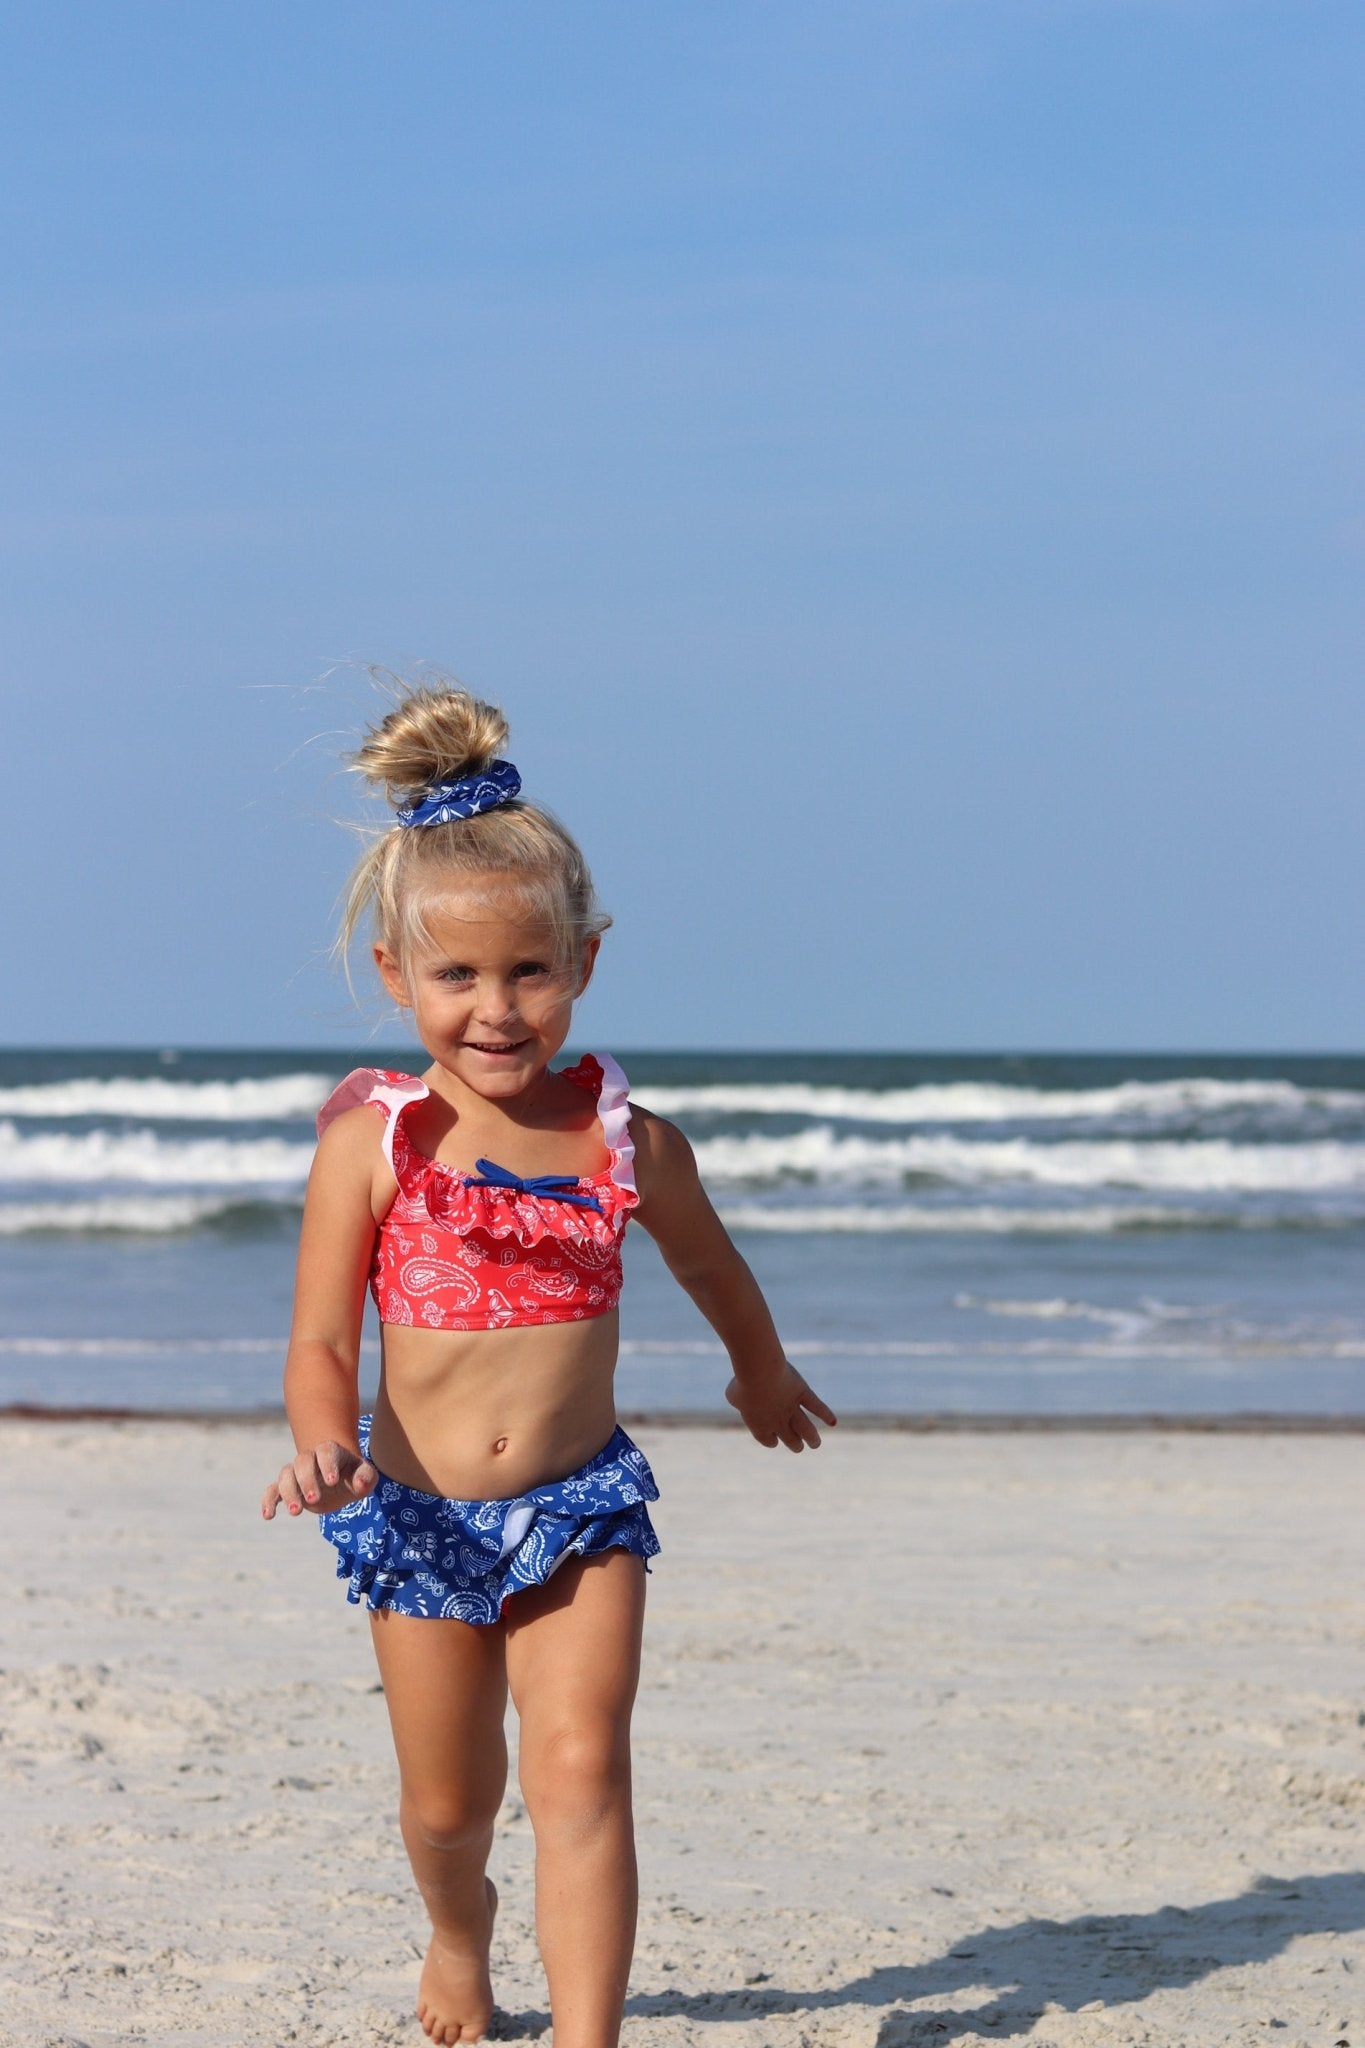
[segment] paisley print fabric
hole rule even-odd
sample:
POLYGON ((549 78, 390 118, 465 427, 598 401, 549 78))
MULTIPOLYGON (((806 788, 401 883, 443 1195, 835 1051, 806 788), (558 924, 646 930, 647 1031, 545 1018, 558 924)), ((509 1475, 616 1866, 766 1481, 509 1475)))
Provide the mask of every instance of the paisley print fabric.
POLYGON ((502 806, 517 796, 521 788, 521 779, 515 766, 507 761, 495 758, 482 772, 433 786, 412 806, 399 807, 396 814, 399 825, 408 828, 466 818, 502 806))
MULTIPOLYGON (((425 1618, 454 1618, 478 1625, 497 1623, 514 1593, 545 1583, 565 1559, 621 1548, 648 1561, 661 1550, 645 1504, 659 1495, 647 1458, 619 1426, 607 1444, 573 1475, 507 1500, 461 1500, 419 1491, 383 1475, 369 1495, 319 1519, 322 1533, 338 1550, 337 1576, 347 1580, 347 1601, 425 1618)), ((359 1447, 368 1456, 371 1416, 360 1418, 359 1447)))
POLYGON ((384 1149, 398 1185, 395 1199, 378 1230, 370 1277, 371 1294, 384 1324, 455 1330, 477 1330, 557 1323, 600 1316, 616 1307, 622 1287, 621 1240, 630 1213, 637 1205, 626 1077, 614 1059, 588 1055, 563 1077, 593 1091, 611 1164, 602 1173, 556 1184, 577 1189, 592 1201, 570 1203, 507 1175, 507 1183, 475 1180, 415 1150, 404 1127, 405 1111, 430 1093, 420 1080, 387 1070, 363 1069, 348 1075, 318 1113, 319 1135, 338 1113, 365 1103, 385 1116, 384 1149))

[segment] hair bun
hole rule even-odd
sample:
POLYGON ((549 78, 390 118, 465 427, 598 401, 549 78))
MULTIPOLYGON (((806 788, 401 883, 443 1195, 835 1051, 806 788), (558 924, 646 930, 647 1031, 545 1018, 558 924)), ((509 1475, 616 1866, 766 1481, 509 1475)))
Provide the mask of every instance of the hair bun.
POLYGON ((501 710, 461 689, 419 687, 407 693, 377 726, 369 730, 351 765, 375 787, 382 787, 394 807, 411 804, 434 785, 483 772, 507 744, 510 729, 501 710))

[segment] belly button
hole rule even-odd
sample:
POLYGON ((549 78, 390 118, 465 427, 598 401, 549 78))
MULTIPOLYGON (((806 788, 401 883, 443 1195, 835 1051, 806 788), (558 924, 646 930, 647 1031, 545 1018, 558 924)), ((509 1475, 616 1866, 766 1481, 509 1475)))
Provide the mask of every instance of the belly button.
POLYGON ((505 1451, 507 1447, 508 1441, 507 1437, 502 1437, 495 1441, 493 1448, 495 1453, 501 1453, 505 1451))

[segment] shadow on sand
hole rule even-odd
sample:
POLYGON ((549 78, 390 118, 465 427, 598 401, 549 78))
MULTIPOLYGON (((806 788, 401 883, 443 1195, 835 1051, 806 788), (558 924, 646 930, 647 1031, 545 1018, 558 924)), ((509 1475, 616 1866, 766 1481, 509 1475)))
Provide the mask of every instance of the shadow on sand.
MULTIPOLYGON (((628 1998, 627 2018, 685 2017, 698 2022, 736 2021, 854 2006, 883 2011, 875 2048, 944 2048, 967 2033, 985 2032, 1000 2040, 1028 2032, 1047 2008, 1060 2013, 1135 2003, 1161 1987, 1190 1988, 1217 1970, 1266 1961, 1303 1934, 1355 1932, 1365 1926, 1365 1871, 1293 1878, 1259 1877, 1248 1892, 1188 1909, 1168 1905, 1150 1913, 1078 1917, 1070 1921, 1028 1920, 967 1935, 938 1958, 915 1964, 883 1965, 841 1985, 803 1991, 759 1983, 690 1994, 671 1990, 628 1998), (904 2012, 905 2004, 976 1993, 972 2004, 951 2010, 904 2012)), ((549 2028, 547 2013, 498 2014, 493 2037, 505 2039, 539 2035, 549 2028)), ((1324 2000, 1358 1998, 1363 1987, 1343 1972, 1339 1984, 1324 1980, 1324 2000)), ((1365 2031, 1352 2047, 1365 2048, 1365 2031)))

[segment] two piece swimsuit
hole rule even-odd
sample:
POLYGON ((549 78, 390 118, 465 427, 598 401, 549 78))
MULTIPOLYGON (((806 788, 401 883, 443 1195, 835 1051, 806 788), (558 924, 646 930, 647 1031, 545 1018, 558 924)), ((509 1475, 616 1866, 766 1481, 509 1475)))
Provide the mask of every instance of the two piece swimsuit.
MULTIPOLYGON (((561 1076, 594 1092, 611 1164, 597 1176, 520 1178, 483 1159, 476 1175, 463 1175, 414 1149, 404 1127, 405 1111, 430 1093, 419 1079, 385 1070, 363 1069, 349 1074, 320 1109, 318 1131, 351 1107, 373 1105, 384 1117, 383 1149, 398 1191, 376 1234, 369 1289, 384 1324, 461 1331, 525 1327, 594 1318, 616 1308, 622 1285, 621 1241, 630 1212, 637 1206, 626 1077, 614 1059, 588 1056, 561 1076)), ((645 1503, 658 1498, 657 1486, 643 1454, 621 1427, 579 1471, 514 1498, 464 1501, 421 1491, 381 1474, 372 1493, 320 1518, 322 1533, 338 1550, 337 1576, 348 1580, 347 1600, 417 1616, 495 1624, 514 1593, 544 1583, 567 1558, 622 1548, 647 1560, 660 1551, 645 1503)), ((360 1417, 359 1448, 368 1456, 372 1416, 360 1417)))

